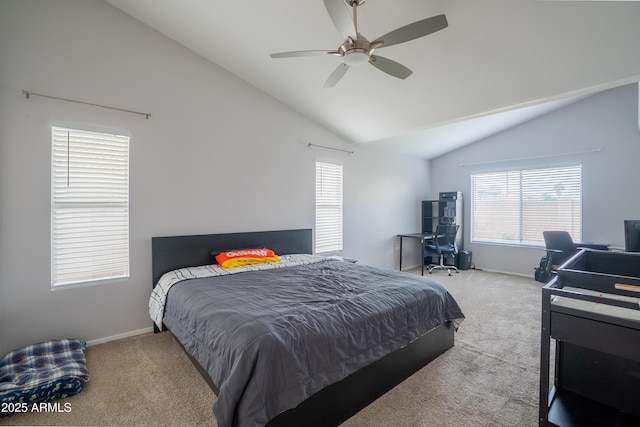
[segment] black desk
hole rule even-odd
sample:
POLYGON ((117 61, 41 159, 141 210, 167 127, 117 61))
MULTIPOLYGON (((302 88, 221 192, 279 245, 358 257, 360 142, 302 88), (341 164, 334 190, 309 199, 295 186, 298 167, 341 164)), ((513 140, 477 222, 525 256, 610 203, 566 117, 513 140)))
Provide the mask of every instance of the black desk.
POLYGON ((399 234, 400 242, 399 265, 399 270, 402 271, 402 258, 403 238, 408 238, 413 239, 419 241, 420 245, 421 272, 421 274, 424 275, 424 258, 423 254, 424 242, 427 240, 433 240, 436 236, 432 233, 412 233, 410 234, 399 234))

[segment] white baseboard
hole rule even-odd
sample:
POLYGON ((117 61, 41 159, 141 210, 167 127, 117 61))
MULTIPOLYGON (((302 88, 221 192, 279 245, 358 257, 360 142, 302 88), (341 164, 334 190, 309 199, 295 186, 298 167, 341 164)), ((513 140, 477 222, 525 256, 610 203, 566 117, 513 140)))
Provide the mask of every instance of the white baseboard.
POLYGON ((115 335, 97 339, 95 340, 87 341, 87 346, 91 346, 108 342, 121 339, 143 334, 153 332, 153 327, 146 328, 115 335))
POLYGON ((418 269, 422 266, 419 264, 414 264, 416 265, 412 265, 406 266, 408 265, 403 265, 403 270, 401 271, 405 271, 414 269, 418 269))
MULTIPOLYGON (((526 274, 508 271, 498 270, 494 269, 478 268, 478 270, 487 272, 503 274, 518 276, 532 279, 534 278, 533 274, 526 274)), ((421 266, 419 263, 418 265, 405 267, 403 265, 403 271, 407 271, 409 270, 416 269, 420 270, 421 266)), ((476 268, 472 268, 469 270, 473 270, 476 268)), ((464 270, 459 270, 462 271, 466 271, 464 270)), ((425 266, 427 265, 426 263, 425 266)))
POLYGON ((491 269, 482 268, 481 271, 511 275, 534 279, 534 278, 533 274, 526 274, 514 272, 491 269))

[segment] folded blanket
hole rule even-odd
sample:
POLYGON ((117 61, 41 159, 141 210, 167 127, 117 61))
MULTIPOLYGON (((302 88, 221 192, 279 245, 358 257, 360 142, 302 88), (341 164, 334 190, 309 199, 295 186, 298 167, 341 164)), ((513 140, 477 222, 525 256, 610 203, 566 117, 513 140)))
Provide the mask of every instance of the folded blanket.
POLYGON ((60 339, 35 344, 12 351, 0 360, 0 402, 32 403, 75 395, 81 391, 83 383, 89 379, 89 374, 86 364, 86 342, 74 339, 60 339))

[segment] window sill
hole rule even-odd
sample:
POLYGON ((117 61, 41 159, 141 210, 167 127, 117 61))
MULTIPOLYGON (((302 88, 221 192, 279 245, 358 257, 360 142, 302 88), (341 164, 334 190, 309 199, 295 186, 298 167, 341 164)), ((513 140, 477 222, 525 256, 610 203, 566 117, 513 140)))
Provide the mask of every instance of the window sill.
POLYGON ((82 282, 74 282, 74 283, 51 285, 51 291, 60 291, 64 290, 81 288, 97 286, 110 284, 111 285, 120 282, 127 282, 131 276, 123 276, 119 277, 82 282))
POLYGON ((523 244, 515 243, 499 242, 477 241, 472 241, 469 243, 477 245, 500 246, 514 248, 538 249, 544 250, 545 248, 544 244, 523 244))

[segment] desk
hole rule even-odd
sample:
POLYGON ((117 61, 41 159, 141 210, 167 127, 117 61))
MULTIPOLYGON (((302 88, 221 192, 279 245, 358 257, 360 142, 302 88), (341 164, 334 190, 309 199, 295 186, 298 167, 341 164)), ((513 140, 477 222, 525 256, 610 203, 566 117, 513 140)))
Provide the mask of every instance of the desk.
POLYGON ((403 238, 408 238, 413 239, 419 241, 420 245, 421 272, 421 275, 424 275, 424 258, 423 253, 424 243, 426 240, 430 240, 436 237, 433 233, 412 233, 410 234, 399 234, 398 236, 400 239, 399 265, 399 270, 402 271, 402 258, 403 238))

